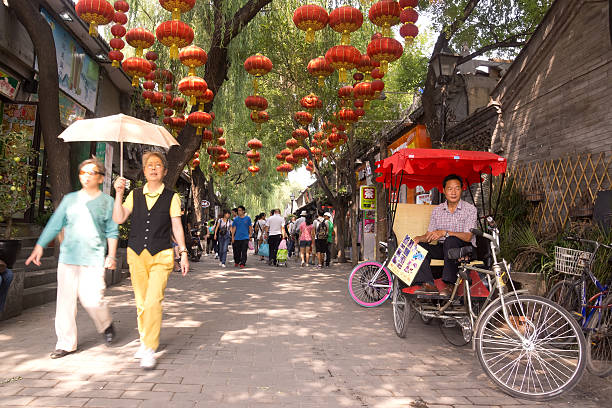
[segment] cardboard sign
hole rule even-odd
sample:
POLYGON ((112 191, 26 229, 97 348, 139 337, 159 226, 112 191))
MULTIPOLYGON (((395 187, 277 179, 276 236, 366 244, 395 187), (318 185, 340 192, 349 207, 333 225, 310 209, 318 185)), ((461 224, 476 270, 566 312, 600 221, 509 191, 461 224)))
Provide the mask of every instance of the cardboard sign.
POLYGON ((408 235, 406 235, 403 241, 398 246, 388 266, 389 270, 405 283, 410 286, 428 252, 428 251, 420 246, 408 235))

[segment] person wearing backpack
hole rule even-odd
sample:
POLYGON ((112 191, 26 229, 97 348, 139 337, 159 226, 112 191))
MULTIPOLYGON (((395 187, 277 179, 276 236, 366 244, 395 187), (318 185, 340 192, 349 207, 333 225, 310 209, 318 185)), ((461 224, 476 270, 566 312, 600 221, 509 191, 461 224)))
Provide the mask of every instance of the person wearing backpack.
POLYGON ((230 239, 231 241, 230 230, 232 225, 232 221, 230 219, 230 211, 226 209, 223 213, 223 218, 219 219, 217 223, 215 228, 214 237, 218 242, 218 249, 220 264, 218 265, 224 268, 226 267, 226 260, 230 239))
POLYGON ((325 259, 325 255, 327 251, 328 241, 328 237, 329 229, 327 221, 325 220, 323 211, 319 211, 318 216, 314 223, 315 237, 315 244, 316 248, 317 256, 319 262, 317 266, 318 268, 322 268, 324 264, 325 259))

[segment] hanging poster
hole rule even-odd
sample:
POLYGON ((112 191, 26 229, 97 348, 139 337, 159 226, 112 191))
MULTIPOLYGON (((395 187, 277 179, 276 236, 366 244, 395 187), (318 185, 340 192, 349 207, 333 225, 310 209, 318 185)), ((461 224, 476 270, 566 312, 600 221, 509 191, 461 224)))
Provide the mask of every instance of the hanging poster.
POLYGON ((86 109, 77 103, 60 91, 59 94, 59 100, 60 122, 62 126, 67 127, 77 120, 84 119, 86 113, 86 109))
POLYGON ((428 251, 420 246, 408 235, 406 235, 403 241, 398 246, 388 266, 389 270, 405 283, 410 286, 428 252, 428 251))
POLYGON ((0 94, 5 96, 12 100, 14 100, 18 90, 20 83, 20 81, 12 77, 6 73, 0 70, 0 94))
POLYGON ((41 10, 41 13, 49 23, 51 27, 55 43, 58 68, 59 86, 62 91, 92 112, 95 111, 98 87, 99 67, 97 63, 85 53, 84 49, 78 44, 66 30, 54 20, 49 15, 45 10, 41 10))
POLYGON ((37 104, 8 103, 0 104, 1 108, 1 120, 0 131, 2 133, 6 133, 10 131, 22 131, 27 133, 31 140, 33 140, 35 135, 37 104))

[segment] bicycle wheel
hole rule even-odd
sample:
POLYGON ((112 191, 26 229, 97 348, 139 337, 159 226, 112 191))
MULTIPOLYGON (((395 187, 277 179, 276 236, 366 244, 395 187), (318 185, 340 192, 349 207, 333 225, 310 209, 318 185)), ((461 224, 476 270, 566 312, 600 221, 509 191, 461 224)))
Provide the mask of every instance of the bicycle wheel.
POLYGON ((394 326, 397 336, 401 338, 405 338, 408 330, 408 324, 414 316, 414 310, 406 294, 401 291, 401 287, 398 284, 394 285, 392 302, 394 326))
POLYGON ((373 261, 368 261, 361 263, 354 268, 349 277, 348 284, 349 294, 356 303, 364 307, 373 307, 378 306, 385 302, 389 297, 391 293, 391 274, 381 263, 373 261), (374 276, 376 276, 376 281, 373 281, 374 276), (375 275, 380 271, 377 276, 375 275))
POLYGON ((580 314, 581 310, 581 299, 577 287, 573 282, 567 280, 563 280, 558 282, 551 288, 546 297, 558 304, 571 313, 575 312, 580 314))
POLYGON ((504 392, 515 397, 537 400, 548 400, 572 389, 582 377, 586 360, 586 348, 584 336, 580 327, 576 321, 567 311, 548 299, 542 297, 525 295, 526 296, 510 296, 505 299, 508 321, 504 316, 500 299, 484 312, 477 328, 475 339, 475 350, 483 370, 504 392), (519 332, 522 336, 518 336, 512 328, 519 332))
POLYGON ((606 377, 612 373, 612 294, 609 294, 602 303, 601 313, 594 313, 587 326, 587 333, 586 337, 587 349, 587 354, 586 359, 587 369, 593 374, 602 377, 606 377))

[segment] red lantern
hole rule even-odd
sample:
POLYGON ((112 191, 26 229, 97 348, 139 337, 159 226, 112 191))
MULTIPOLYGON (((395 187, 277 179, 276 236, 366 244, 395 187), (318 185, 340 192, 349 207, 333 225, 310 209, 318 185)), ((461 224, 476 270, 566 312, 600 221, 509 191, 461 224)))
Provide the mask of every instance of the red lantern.
POLYGON ((151 62, 151 61, 155 61, 158 59, 158 55, 157 52, 153 51, 148 51, 145 56, 146 59, 151 62))
POLYGON ((330 48, 325 55, 325 60, 335 69, 339 71, 339 81, 343 83, 347 82, 347 78, 346 71, 355 68, 361 57, 361 53, 355 47, 347 45, 338 45, 330 48))
POLYGON ((417 36, 419 31, 417 26, 415 24, 411 23, 405 23, 400 29, 400 35, 405 38, 408 42, 410 42, 417 36))
POLYGON ((325 143, 327 149, 330 150, 334 149, 336 146, 333 142, 328 139, 327 139, 325 143))
POLYGON ((380 68, 383 73, 386 73, 388 68, 388 63, 392 62, 400 58, 403 52, 403 47, 398 41, 392 38, 383 37, 378 39, 372 40, 367 47, 367 55, 381 64, 380 68))
POLYGON ((350 125, 358 120, 357 116, 352 109, 348 108, 342 108, 337 114, 337 116, 338 120, 346 126, 350 126, 350 125))
POLYGON ((265 75, 270 72, 273 66, 271 60, 263 55, 258 53, 258 54, 249 57, 245 60, 244 67, 249 74, 254 76, 253 83, 255 94, 257 94, 258 90, 258 83, 257 78, 265 75))
POLYGON ((359 62, 357 66, 357 70, 364 74, 366 80, 370 80, 371 72, 375 69, 380 66, 380 63, 371 59, 367 54, 363 54, 360 58, 359 62))
POLYGON ((155 37, 152 33, 145 29, 141 27, 137 28, 133 28, 127 31, 125 38, 127 43, 136 49, 136 57, 143 57, 143 49, 149 48, 153 45, 155 41, 155 37))
POLYGON ((349 85, 348 86, 344 86, 339 89, 338 92, 338 97, 345 103, 350 100, 353 99, 353 87, 349 85))
POLYGON ((363 23, 363 15, 359 10, 350 6, 343 6, 333 10, 329 16, 329 26, 335 31, 342 34, 341 45, 350 45, 350 34, 360 28, 363 23))
POLYGON ((178 88, 179 91, 190 98, 190 104, 193 105, 196 103, 197 97, 203 96, 207 88, 207 84, 205 80, 199 77, 195 76, 187 76, 179 81, 178 88))
POLYGON ((120 11, 126 13, 128 10, 129 12, 129 5, 127 2, 127 1, 122 0, 118 0, 113 3, 113 6, 116 11, 120 11))
POLYGON ((185 119, 181 117, 173 117, 170 125, 173 130, 175 137, 178 132, 179 132, 185 127, 186 123, 185 119))
POLYGON ((165 85, 165 84, 173 82, 174 78, 173 74, 169 71, 164 69, 158 69, 154 71, 154 80, 158 85, 158 90, 162 90, 165 85))
POLYGON ((317 132, 313 135, 313 139, 317 141, 323 140, 324 139, 324 135, 323 132, 317 132))
POLYGON ((363 73, 358 72, 353 74, 353 79, 358 82, 363 81, 365 77, 363 73))
POLYGON ((360 108, 358 108, 352 109, 359 118, 360 118, 364 116, 366 112, 365 111, 364 109, 360 108))
POLYGON ((149 63, 146 59, 137 57, 132 57, 127 59, 122 63, 122 67, 128 76, 132 77, 132 87, 139 87, 139 78, 146 76, 150 72, 151 68, 149 63))
POLYGON ((285 157, 291 154, 291 150, 289 148, 285 148, 281 150, 280 154, 284 156, 282 157, 285 157))
POLYGON ((275 156, 277 160, 282 162, 284 161, 286 156, 280 153, 279 153, 275 156))
POLYGON ((292 137, 298 141, 301 142, 307 139, 309 135, 308 131, 306 129, 298 128, 299 129, 295 129, 292 133, 292 137))
POLYGON ((418 5, 418 0, 399 0, 399 4, 402 9, 404 9, 408 7, 416 8, 418 5))
POLYGON ((165 106, 164 101, 164 97, 162 93, 156 91, 155 93, 154 91, 150 99, 151 105, 156 108, 158 117, 161 116, 161 111, 164 106, 165 106))
POLYGON ((328 141, 334 145, 338 144, 338 143, 340 139, 339 134, 335 132, 333 132, 329 135, 328 140, 328 141))
POLYGON ((263 111, 267 109, 268 107, 268 102, 265 97, 254 95, 250 95, 252 96, 248 96, 245 100, 245 104, 247 108, 254 112, 259 111, 263 111))
POLYGON ((312 114, 309 113, 304 111, 299 111, 294 114, 294 120, 302 125, 302 126, 306 126, 312 122, 313 118, 312 114))
POLYGON ((169 117, 170 117, 174 114, 174 110, 170 108, 167 107, 163 109, 164 116, 169 117))
MULTIPOLYGON (((211 125, 212 119, 209 114, 205 112, 197 111, 190 113, 187 120, 190 125, 196 127, 196 135, 202 135, 202 128, 205 128, 211 125)), ((211 141, 212 139, 212 133, 211 135, 211 141)))
POLYGON ((217 140, 217 145, 220 146, 224 146, 226 143, 226 139, 222 137, 219 137, 217 140))
POLYGON ((314 42, 315 36, 315 32, 324 28, 325 28, 328 22, 329 18, 327 11, 323 8, 317 5, 309 4, 297 8, 294 13, 293 18, 294 24, 301 30, 306 31, 306 41, 310 43, 314 42))
POLYGON ((263 146, 262 142, 259 140, 255 138, 253 138, 247 142, 247 145, 250 149, 255 150, 261 149, 263 146))
POLYGON ((116 24, 111 27, 111 34, 115 37, 119 38, 124 37, 127 31, 123 25, 121 24, 116 24))
POLYGON ((374 99, 378 99, 378 98, 383 90, 385 86, 383 81, 378 79, 371 82, 374 93, 374 99))
POLYGON ((202 139, 205 143, 206 142, 212 141, 214 136, 212 131, 205 129, 202 133, 202 139))
POLYGON ((404 24, 409 23, 413 23, 413 24, 417 22, 419 15, 417 11, 413 8, 412 7, 408 7, 401 11, 400 18, 400 22, 404 24))
POLYGON ((385 75, 379 68, 375 68, 377 69, 372 70, 371 75, 372 78, 376 80, 377 79, 383 79, 385 75))
POLYGON ((301 146, 300 146, 294 150, 292 154, 292 156, 298 159, 298 161, 305 158, 309 156, 308 150, 301 146))
POLYGON ((327 61, 324 56, 320 56, 311 60, 308 65, 307 68, 311 76, 318 78, 318 83, 319 87, 323 87, 325 78, 331 75, 334 71, 334 69, 327 61))
POLYGON ((322 106, 322 101, 313 93, 311 93, 301 99, 300 102, 301 106, 307 109, 311 110, 320 109, 322 106))
POLYGON ((160 5, 166 10, 172 12, 172 20, 179 20, 182 13, 190 11, 194 6, 196 0, 159 0, 160 5))
POLYGON ((183 114, 185 111, 187 106, 187 102, 186 101, 183 97, 178 96, 173 98, 172 103, 172 104, 174 108, 179 114, 183 114))
POLYGON ((166 21, 161 23, 156 29, 156 36, 159 42, 170 48, 170 57, 176 60, 179 56, 179 49, 187 46, 192 43, 194 36, 193 29, 187 24, 181 21, 175 20, 171 21, 166 21))
POLYGON ((222 161, 224 162, 219 162, 217 165, 217 167, 220 173, 222 173, 222 174, 228 171, 230 167, 230 164, 226 162, 222 161))
MULTIPOLYGON (((252 163, 256 163, 260 161, 261 157, 260 153, 254 150, 251 150, 246 153, 246 155, 247 159, 252 163)), ((282 160, 284 160, 284 157, 282 157, 282 160)))
MULTIPOLYGON (((214 94, 212 90, 208 89, 207 89, 203 96, 199 98, 198 97, 199 110, 202 111, 204 110, 204 105, 207 103, 211 102, 214 98, 214 94)), ((214 113, 211 112, 211 117, 212 115, 214 120, 214 113)))
POLYGON ((115 13, 112 19, 113 22, 116 23, 113 27, 120 26, 127 24, 127 15, 123 12, 115 12, 115 13))
POLYGON ((111 21, 115 13, 113 6, 107 0, 79 0, 75 6, 75 10, 78 16, 89 24, 89 34, 94 37, 97 36, 97 25, 106 25, 111 21))
POLYGON ((261 124, 265 123, 269 120, 269 116, 267 112, 265 111, 255 111, 251 112, 250 117, 253 122, 257 124, 257 130, 261 129, 261 124))
POLYGON ((299 163, 299 159, 296 157, 292 155, 289 155, 285 157, 285 161, 290 164, 295 165, 299 163))
POLYGON ((291 138, 286 141, 286 146, 293 151, 298 145, 299 147, 299 141, 294 138, 291 138))
POLYGON ((189 67, 189 76, 195 76, 195 69, 206 64, 207 60, 207 55, 205 51, 201 48, 195 45, 191 45, 182 49, 179 53, 179 58, 182 64, 189 67))
POLYGON ((382 35, 385 37, 391 37, 391 26, 398 24, 400 21, 401 8, 398 2, 391 0, 381 0, 371 6, 369 10, 369 18, 372 23, 382 28, 382 35))
POLYGON ((192 162, 192 168, 194 169, 198 167, 199 167, 200 163, 200 162, 199 158, 194 158, 192 162))
POLYGON ((249 166, 247 170, 253 175, 261 170, 260 169, 258 166, 252 165, 253 166, 249 166))
POLYGON ((218 136, 222 136, 224 133, 224 129, 221 127, 217 127, 215 130, 215 131, 218 136))
POLYGON ((112 66, 114 67, 118 67, 120 66, 120 62, 123 60, 124 56, 122 52, 117 50, 112 50, 108 52, 108 57, 112 62, 112 66))
POLYGON ((372 82, 361 82, 355 86, 354 91, 355 98, 363 100, 364 102, 365 111, 369 109, 369 104, 371 100, 375 99, 375 92, 372 86, 372 82))

